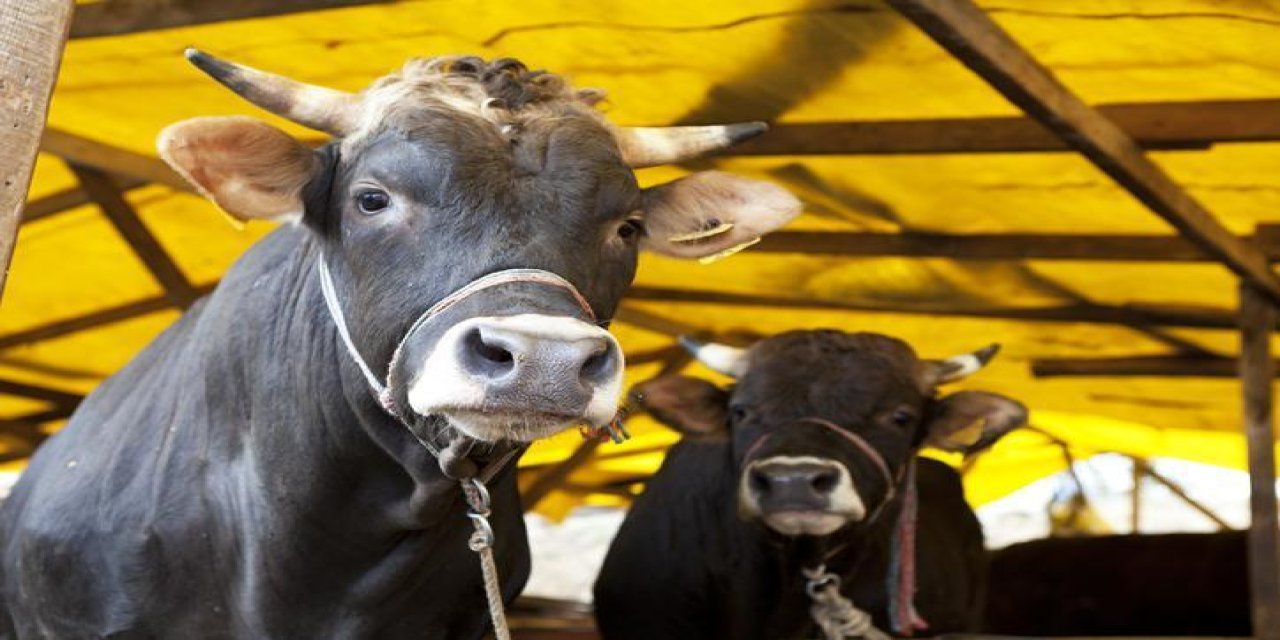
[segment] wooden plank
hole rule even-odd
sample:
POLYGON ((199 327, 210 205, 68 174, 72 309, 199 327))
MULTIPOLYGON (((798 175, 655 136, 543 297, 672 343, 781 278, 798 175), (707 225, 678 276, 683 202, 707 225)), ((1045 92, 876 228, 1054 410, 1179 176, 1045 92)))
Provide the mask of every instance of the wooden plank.
MULTIPOLYGON (((22 223, 27 224, 81 206, 92 203, 92 201, 81 187, 72 187, 26 202, 22 217, 22 223)), ((126 191, 143 186, 147 183, 139 179, 127 177, 113 177, 113 181, 119 189, 126 191)))
POLYGON ((970 0, 886 0, 891 5, 1030 116, 1047 127, 1198 246, 1275 301, 1280 301, 1280 283, 1260 251, 1235 237, 1203 207, 1142 152, 1141 148, 1117 125, 1077 97, 970 0))
POLYGON ((39 143, 45 124, 49 101, 57 75, 74 4, 71 0, 0 0, 0 103, 5 107, 0 112, 0 261, 0 295, 4 284, 33 171, 39 143))
POLYGON ((1243 282, 1240 288, 1240 307, 1241 353, 1240 373, 1243 390, 1244 427, 1248 450, 1250 481, 1251 524, 1248 539, 1252 622, 1255 636, 1268 640, 1280 640, 1280 529, 1277 525, 1277 499, 1275 487, 1275 438, 1273 426, 1273 382, 1277 369, 1271 353, 1271 333, 1277 319, 1276 308, 1269 298, 1243 282))
POLYGON ((0 379, 0 394, 12 395, 49 402, 63 408, 76 406, 83 400, 83 396, 79 394, 41 386, 9 380, 0 379))
MULTIPOLYGON (((771 253, 796 253, 850 257, 887 257, 942 258, 965 260, 1084 260, 1138 262, 1217 262, 1213 258, 1184 238, 1175 235, 1039 234, 969 234, 848 232, 784 231, 767 235, 747 251, 771 253)), ((1280 241, 1267 236, 1264 249, 1270 259, 1280 260, 1280 241)))
POLYGON ((1124 377, 1197 377, 1235 378, 1240 370, 1236 358, 1216 357, 1148 356, 1127 356, 1106 358, 1046 358, 1031 360, 1031 368, 1035 377, 1097 376, 1124 377))
POLYGON ((1188 494, 1182 486, 1154 469, 1148 462, 1135 458, 1135 472, 1146 476, 1159 483, 1190 507, 1203 515, 1218 526, 1219 530, 1224 531, 1235 529, 1211 509, 1188 494))
MULTIPOLYGON (((793 297, 735 293, 715 290, 635 286, 628 293, 628 300, 757 307, 775 309, 826 310, 846 312, 988 318, 1038 322, 1075 322, 1124 325, 1232 329, 1237 327, 1235 315, 1228 311, 1206 307, 1130 305, 1120 306, 1085 304, 1033 307, 953 307, 934 305, 900 305, 822 300, 793 297)), ((677 335, 675 328, 687 328, 694 332, 702 328, 668 326, 659 332, 677 335)), ((619 320, 626 321, 620 313, 619 320)))
MULTIPOLYGON (((683 335, 694 335, 703 333, 705 329, 686 322, 623 304, 614 315, 614 320, 628 324, 651 331, 677 337, 683 335)), ((628 299, 643 299, 628 294, 628 299)))
POLYGON ((184 309, 201 296, 145 225, 129 203, 123 197, 106 173, 93 168, 72 164, 71 168, 85 191, 97 204, 165 291, 170 303, 184 309))
MULTIPOLYGON (((730 148, 724 155, 852 155, 1047 152, 1073 151, 1067 142, 1033 118, 1015 116, 941 119, 787 123, 774 124, 765 134, 730 148)), ((1256 100, 1179 102, 1099 105, 1097 111, 1114 122, 1141 147, 1147 149, 1205 149, 1222 142, 1259 142, 1280 140, 1280 100, 1256 100)))
MULTIPOLYGON (((54 321, 47 324, 20 330, 0 336, 0 350, 44 340, 50 340, 78 332, 97 328, 164 310, 174 306, 168 296, 164 295, 137 300, 97 311, 81 316, 54 321)), ((202 295, 209 293, 217 285, 209 284, 196 287, 197 294, 202 295)))
POLYGON ((95 168, 102 171, 164 185, 181 191, 194 192, 194 188, 159 158, 138 153, 95 140, 56 129, 51 128, 46 129, 39 145, 42 151, 61 157, 69 163, 95 168))
POLYGON ((78 9, 71 27, 71 38, 80 38, 109 36, 254 18, 278 16, 293 13, 383 3, 390 0, 221 0, 214 2, 207 0, 104 0, 96 3, 83 5, 78 9))

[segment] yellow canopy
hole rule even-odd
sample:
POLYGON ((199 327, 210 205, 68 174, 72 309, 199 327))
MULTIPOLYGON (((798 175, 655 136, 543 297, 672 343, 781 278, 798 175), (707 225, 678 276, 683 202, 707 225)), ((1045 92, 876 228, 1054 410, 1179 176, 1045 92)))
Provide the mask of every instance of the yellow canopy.
MULTIPOLYGON (((155 134, 166 124, 196 115, 243 114, 264 118, 302 136, 314 136, 245 103, 189 66, 180 54, 187 45, 310 82, 354 90, 412 57, 452 53, 515 57, 609 92, 609 117, 621 124, 771 120, 784 123, 1016 115, 1017 110, 893 11, 875 1, 776 0, 611 2, 426 0, 389 3, 69 42, 48 123, 53 129, 153 158, 155 134)), ((1033 409, 1033 422, 1089 452, 1111 450, 1178 457, 1243 468, 1239 384, 1230 378, 1032 378, 1028 363, 1037 358, 1170 354, 1171 337, 1229 357, 1238 350, 1235 332, 1217 329, 1164 329, 1164 338, 1118 324, 1043 322, 895 312, 879 313, 648 300, 627 303, 636 310, 720 333, 744 330, 765 334, 805 326, 880 331, 909 340, 925 356, 943 356, 1000 341, 1001 358, 965 385, 1021 398, 1033 409)), ((720 158, 710 165, 781 182, 803 198, 807 211, 792 227, 800 230, 967 233, 1170 233, 1168 226, 1086 161, 1071 153, 720 158)), ((1280 98, 1280 3, 1216 0, 993 0, 979 4, 1074 91, 1092 104, 1280 98)), ((636 284, 654 288, 708 290, 899 308, 921 305, 970 309, 1140 303, 1234 307, 1235 278, 1216 264, 858 258, 748 251, 708 266, 646 256, 636 284)), ((5 337, 161 295, 163 291, 96 207, 83 206, 23 225, 0 315, 0 345, 5 337)), ((1257 223, 1280 222, 1280 143, 1254 143, 1152 153, 1156 161, 1235 233, 1249 233, 1257 223)), ((179 314, 158 304, 150 312, 0 351, 0 378, 83 394, 124 364, 179 314)), ((206 286, 269 227, 232 228, 210 203, 172 187, 151 185, 129 191, 128 200, 191 282, 206 286)), ((588 488, 654 471, 673 435, 641 417, 630 424, 636 439, 622 446, 605 445, 544 508, 553 512, 582 500, 588 488)), ((1061 456, 1039 435, 1022 433, 1001 444, 967 476, 972 498, 985 502, 1061 467, 1061 456)), ((42 155, 31 194, 33 200, 74 188, 76 179, 58 158, 42 155)), ((621 322, 614 330, 631 355, 669 346, 672 336, 621 322)), ((524 465, 545 465, 566 458, 580 441, 569 433, 534 447, 524 465)), ((41 412, 44 402, 0 395, 0 416, 15 420, 41 412)), ((685 170, 669 167, 641 171, 644 183, 669 180, 685 170)), ((631 368, 631 383, 654 374, 656 363, 631 368)))

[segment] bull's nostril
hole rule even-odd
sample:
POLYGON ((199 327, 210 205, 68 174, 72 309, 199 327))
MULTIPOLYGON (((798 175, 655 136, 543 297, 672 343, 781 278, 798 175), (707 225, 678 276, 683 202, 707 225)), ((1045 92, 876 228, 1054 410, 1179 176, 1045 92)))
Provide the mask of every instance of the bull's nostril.
POLYGON ((817 492, 823 494, 832 492, 836 487, 839 477, 838 473, 833 470, 816 473, 811 480, 811 486, 817 492))
POLYGON ((608 344, 603 344, 600 348, 586 359, 583 363, 580 370, 580 378, 588 380, 594 380, 608 375, 612 358, 612 350, 608 344))
POLYGON ((748 480, 751 490, 758 495, 763 495, 768 493, 771 487, 770 481, 767 475, 756 468, 750 472, 748 480))
POLYGON ((463 340, 462 347, 462 356, 465 368, 470 373, 488 378, 499 378, 505 376, 515 367, 513 352, 498 340, 487 340, 480 329, 468 331, 463 340))

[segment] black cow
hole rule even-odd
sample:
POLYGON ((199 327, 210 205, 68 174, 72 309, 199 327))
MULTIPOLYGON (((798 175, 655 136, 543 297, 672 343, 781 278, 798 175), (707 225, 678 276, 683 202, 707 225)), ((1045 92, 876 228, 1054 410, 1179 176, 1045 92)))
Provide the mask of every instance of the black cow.
POLYGON ((1252 636, 1245 531, 1213 533, 1189 533, 1041 539, 1013 545, 992 554, 985 630, 993 633, 1044 636, 1108 635, 1113 636, 1252 636))
POLYGON ((835 625, 844 632, 862 628, 868 611, 878 629, 924 630, 912 613, 912 583, 919 582, 914 601, 930 633, 973 629, 981 610, 979 585, 985 569, 981 528, 964 498, 958 475, 944 464, 915 457, 925 444, 958 451, 980 450, 1025 421, 1026 409, 1009 398, 967 390, 938 398, 937 386, 975 372, 995 353, 993 348, 943 361, 921 361, 906 343, 883 335, 823 330, 790 332, 758 342, 748 352, 719 345, 695 346, 699 360, 737 379, 732 389, 722 389, 702 380, 674 375, 639 385, 632 397, 658 420, 685 433, 631 510, 608 554, 595 588, 598 623, 605 638, 732 638, 742 640, 808 638, 818 633, 806 588, 836 609, 848 598, 862 613, 845 609, 835 625), (911 470, 917 467, 918 500, 913 500, 911 470), (913 526, 909 515, 913 503, 919 513, 913 526), (912 534, 920 544, 910 553, 912 534))
POLYGON ((467 548, 471 529, 457 477, 496 472, 491 484, 498 571, 509 600, 528 577, 529 557, 511 456, 522 444, 582 422, 606 424, 614 414, 623 365, 618 345, 603 329, 630 283, 640 248, 689 257, 721 253, 781 224, 798 212, 798 203, 778 187, 710 171, 641 190, 630 168, 694 157, 761 130, 759 125, 627 130, 611 126, 591 107, 601 94, 575 91, 556 75, 529 71, 516 60, 417 59, 356 95, 310 86, 191 51, 187 56, 200 68, 253 103, 338 138, 315 151, 263 122, 241 117, 195 119, 172 126, 160 136, 160 155, 226 211, 239 219, 271 219, 288 223, 246 252, 216 289, 87 399, 66 427, 39 450, 0 514, 4 635, 26 638, 477 638, 487 625, 478 559, 467 548))

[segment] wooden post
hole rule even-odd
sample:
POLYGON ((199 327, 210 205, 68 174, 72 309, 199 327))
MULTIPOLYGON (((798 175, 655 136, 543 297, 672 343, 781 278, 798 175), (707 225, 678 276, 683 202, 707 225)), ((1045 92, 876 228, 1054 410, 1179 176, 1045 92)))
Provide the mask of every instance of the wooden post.
POLYGON ((1251 484, 1251 522, 1248 546, 1253 631, 1255 636, 1263 640, 1280 640, 1280 530, 1277 525, 1273 420, 1273 382, 1275 365, 1270 355, 1270 335, 1276 319, 1276 309, 1264 294, 1242 282, 1240 286, 1241 372, 1243 391, 1245 428, 1251 484))
POLYGON ((1136 456, 1130 456, 1132 465, 1132 475, 1133 485, 1131 493, 1131 534, 1138 534, 1140 531, 1141 517, 1141 506, 1142 486, 1144 478, 1144 471, 1145 463, 1136 456))
POLYGON ((6 276, 32 175, 33 168, 74 6, 73 0, 0 0, 0 105, 4 105, 0 112, 0 295, 6 276))

